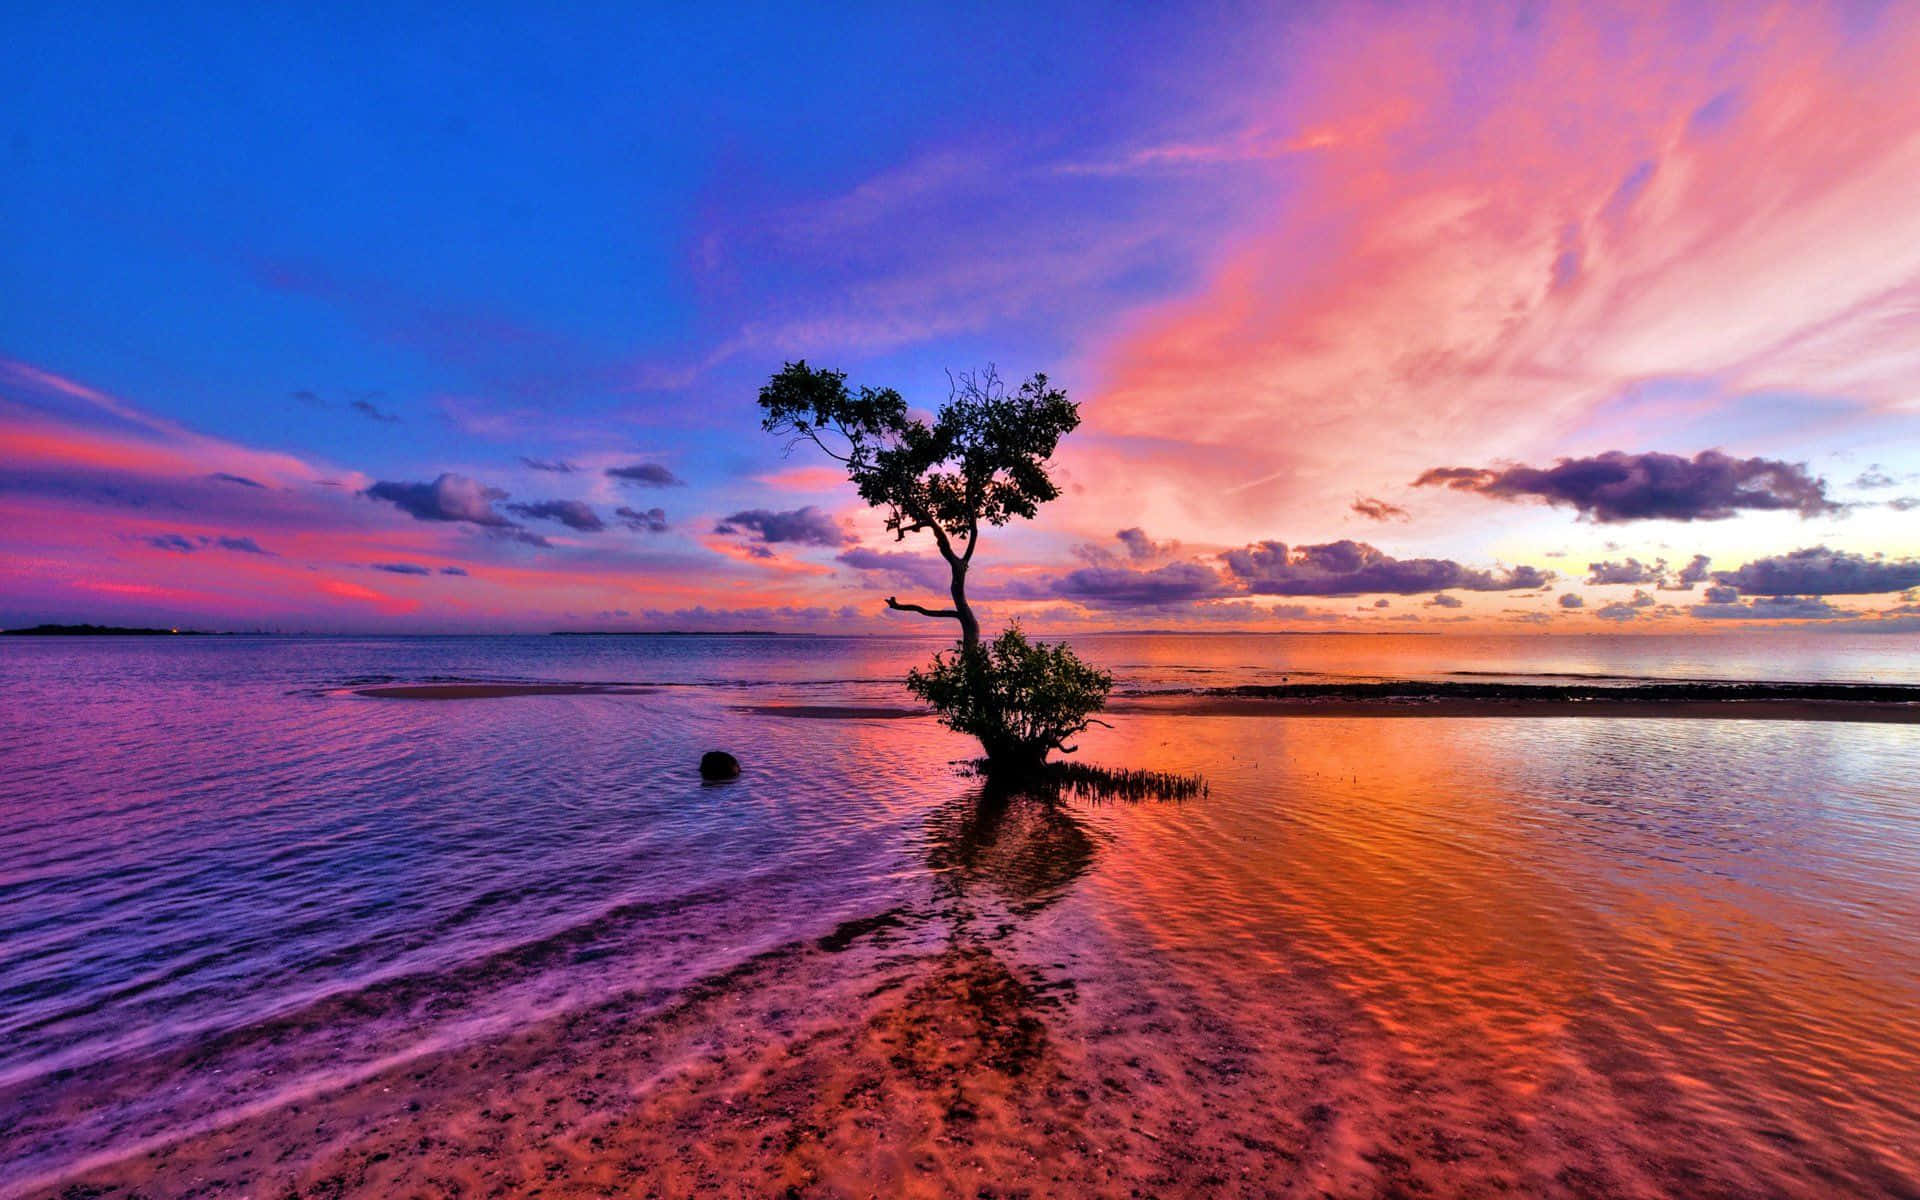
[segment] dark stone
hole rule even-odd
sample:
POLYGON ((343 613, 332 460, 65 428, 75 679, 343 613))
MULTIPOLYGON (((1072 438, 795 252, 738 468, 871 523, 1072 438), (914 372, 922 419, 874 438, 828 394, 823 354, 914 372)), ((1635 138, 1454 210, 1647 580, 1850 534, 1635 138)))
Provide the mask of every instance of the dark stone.
POLYGON ((722 751, 709 751, 702 756, 699 766, 700 776, 706 780, 731 780, 739 777, 741 770, 738 760, 730 754, 722 751))

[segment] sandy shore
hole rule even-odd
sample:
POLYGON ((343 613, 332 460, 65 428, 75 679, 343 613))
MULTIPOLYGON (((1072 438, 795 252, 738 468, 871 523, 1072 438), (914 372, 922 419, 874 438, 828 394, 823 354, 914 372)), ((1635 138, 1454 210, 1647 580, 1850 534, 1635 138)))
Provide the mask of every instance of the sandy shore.
POLYGON ((1180 1056, 1173 1046, 1151 1048, 1165 1013, 1138 1011, 1094 1040, 1068 1022, 1073 980, 1026 963, 1012 947, 1018 917, 1044 909, 1085 868, 1093 849, 1077 825, 1054 810, 1026 803, 985 817, 963 805, 937 817, 936 892, 927 905, 850 920, 815 940, 789 943, 698 981, 661 1006, 639 990, 475 1044, 415 1057, 364 1079, 235 1117, 206 1112, 185 1135, 31 1182, 21 1194, 39 1197, 420 1197, 1160 1195, 1208 1190, 1208 1182, 1245 1177, 1248 1135, 1192 1124, 1183 1104, 1142 1106, 1134 1094, 1180 1056))
POLYGON ((496 1036, 410 1058, 347 1083, 228 1117, 215 1105, 182 1134, 26 1182, 18 1194, 50 1200, 216 1197, 819 1197, 1502 1196, 1715 1198, 1914 1194, 1902 1165, 1743 1108, 1670 1076, 1644 1046, 1569 1017, 1529 1036, 1526 1055, 1400 1024, 1307 954, 1275 953, 1249 994, 1229 977, 1202 972, 1177 985, 1166 975, 1168 947, 1123 946, 1101 936, 1101 912, 1059 904, 1101 850, 1070 813, 1025 801, 990 810, 959 803, 932 813, 926 829, 932 894, 752 956, 662 998, 639 986, 496 1036))
MULTIPOLYGON (((1920 723, 1920 703, 1837 699, 1696 698, 1548 697, 1525 699, 1490 697, 1410 696, 1401 698, 1327 695, 1295 696, 1169 694, 1120 698, 1106 705, 1106 714, 1181 716, 1369 718, 1584 718, 1759 720, 1885 723, 1920 723)), ((931 718, 932 712, 908 706, 736 705, 733 711, 786 719, 857 720, 931 718)))

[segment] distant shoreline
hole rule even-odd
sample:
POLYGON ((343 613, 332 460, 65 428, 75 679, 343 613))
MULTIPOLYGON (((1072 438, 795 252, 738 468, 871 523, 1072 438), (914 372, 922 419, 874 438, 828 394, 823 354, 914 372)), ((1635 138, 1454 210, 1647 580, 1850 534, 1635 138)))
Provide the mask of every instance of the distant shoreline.
MULTIPOLYGON (((1612 686, 1408 681, 1294 684, 1123 694, 1104 710, 1111 714, 1186 716, 1389 718, 1616 718, 1780 720, 1879 723, 1920 723, 1920 686, 1861 684, 1777 683, 1654 683, 1612 686)), ((793 719, 909 719, 933 714, 914 707, 757 704, 732 706, 736 712, 793 719)))
POLYGON ((9 636, 112 636, 116 637, 137 636, 212 636, 196 630, 106 626, 87 624, 43 624, 32 627, 7 629, 0 629, 0 635, 9 636))

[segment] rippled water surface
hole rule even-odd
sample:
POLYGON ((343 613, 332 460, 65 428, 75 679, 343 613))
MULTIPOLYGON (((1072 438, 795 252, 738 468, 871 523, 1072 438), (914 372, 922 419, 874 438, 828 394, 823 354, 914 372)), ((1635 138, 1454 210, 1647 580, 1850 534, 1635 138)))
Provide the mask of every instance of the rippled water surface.
MULTIPOLYGON (((899 703, 898 675, 934 648, 924 640, 689 638, 7 640, 0 661, 0 1191, 52 1183, 73 1169, 286 1103, 438 1048, 481 1041, 625 991, 661 1004, 763 952, 893 912, 931 911, 944 887, 986 887, 1015 967, 1073 997, 1047 1017, 1054 1040, 1128 1095, 1128 1111, 1243 1131, 1225 1150, 1347 1195, 1393 1186, 1625 1194, 1920 1195, 1920 735, 1915 726, 1744 721, 1255 718, 1128 715, 1087 736, 1082 756, 1110 765, 1204 773, 1209 794, 1184 804, 1084 805, 981 832, 957 761, 969 747, 926 720, 790 720, 739 711, 743 703, 899 703), (643 693, 425 702, 368 699, 351 688, 385 680, 589 680, 646 685, 643 693), (747 768, 737 784, 703 786, 693 764, 711 747, 734 749, 747 768), (1304 1138, 1298 1163, 1245 1141, 1268 1124, 1304 1138)), ((1920 682, 1910 638, 1099 637, 1080 647, 1136 690, 1331 677, 1579 676, 1920 682)))

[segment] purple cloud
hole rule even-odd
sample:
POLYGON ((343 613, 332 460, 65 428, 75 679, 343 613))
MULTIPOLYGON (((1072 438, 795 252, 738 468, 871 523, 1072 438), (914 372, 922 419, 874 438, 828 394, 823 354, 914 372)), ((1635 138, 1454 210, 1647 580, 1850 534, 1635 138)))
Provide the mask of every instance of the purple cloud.
POLYGON ((1093 607, 1107 609, 1169 608, 1234 594, 1235 590, 1213 570, 1198 562, 1175 562, 1148 571, 1119 566, 1095 566, 1078 569, 1054 581, 1051 588, 1053 595, 1093 607))
POLYGON ((836 556, 836 561, 860 571, 882 573, 901 585, 918 587, 944 592, 951 581, 950 570, 942 560, 927 555, 901 551, 879 551, 863 547, 854 547, 836 556))
POLYGON ((626 506, 616 507, 615 516, 629 529, 641 532, 666 532, 669 528, 669 522, 663 509, 657 507, 642 511, 626 506))
POLYGON ((1855 611, 1834 608, 1818 596, 1763 596, 1744 604, 1736 602, 1695 605, 1690 610, 1695 617, 1708 620, 1776 619, 1809 620, 1825 620, 1857 616, 1855 611))
POLYGON ((1405 508, 1372 497, 1357 497, 1350 507, 1352 511, 1375 521, 1400 520, 1408 520, 1410 515, 1405 508))
POLYGON ((493 508, 494 502, 507 498, 508 492, 484 485, 468 477, 451 473, 444 473, 431 483, 379 481, 364 490, 363 495, 390 503, 421 521, 463 522, 490 528, 510 528, 514 523, 493 508))
POLYGON ((1667 576, 1667 564, 1663 558, 1652 564, 1644 564, 1631 557, 1622 562, 1603 561, 1588 564, 1590 573, 1586 581, 1590 585, 1659 583, 1667 576))
POLYGON ((652 487, 682 486, 683 482, 670 470, 663 465, 648 463, 642 463, 606 469, 605 475, 622 483, 652 487))
POLYGON ((581 532, 600 532, 606 527, 600 517, 586 503, 575 500, 549 500, 530 503, 517 503, 506 505, 508 511, 529 519, 554 521, 581 532))
POLYGON ((850 539, 838 522, 828 513, 809 505, 795 510, 779 511, 762 509, 746 510, 729 515, 715 526, 715 533, 749 536, 762 543, 790 543, 835 547, 845 545, 850 539))
POLYGON ((1712 449, 1688 458, 1656 452, 1634 454, 1612 451, 1586 458, 1562 458, 1550 469, 1516 465, 1498 469, 1458 467, 1431 468, 1414 481, 1413 486, 1441 486, 1503 500, 1539 499, 1549 504, 1569 506, 1600 524, 1652 519, 1687 521, 1725 519, 1742 510, 1791 510, 1804 517, 1840 512, 1841 506, 1826 499, 1824 481, 1809 474, 1804 464, 1759 458, 1737 459, 1712 449))
POLYGON ((1909 559, 1893 560, 1819 547, 1811 547, 1748 562, 1734 571, 1714 572, 1714 580, 1745 593, 1775 596, 1794 595, 1870 594, 1899 591, 1920 585, 1920 560, 1909 559))
POLYGON ((1230 572, 1252 593, 1297 596, 1343 596, 1370 593, 1409 594, 1455 589, 1474 591, 1504 591, 1537 588, 1552 580, 1553 574, 1527 565, 1497 572, 1470 568, 1446 559, 1394 559, 1368 544, 1344 540, 1325 544, 1290 547, 1281 542, 1267 541, 1222 555, 1230 572))

